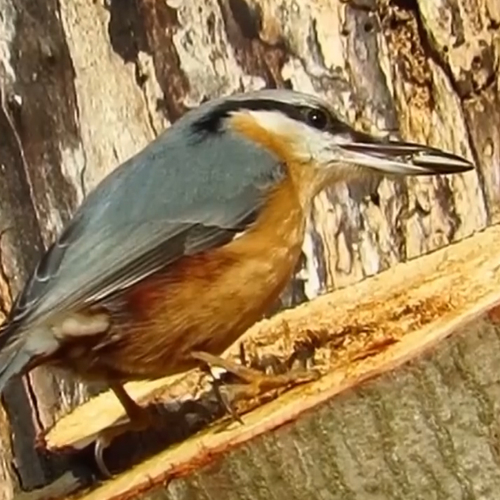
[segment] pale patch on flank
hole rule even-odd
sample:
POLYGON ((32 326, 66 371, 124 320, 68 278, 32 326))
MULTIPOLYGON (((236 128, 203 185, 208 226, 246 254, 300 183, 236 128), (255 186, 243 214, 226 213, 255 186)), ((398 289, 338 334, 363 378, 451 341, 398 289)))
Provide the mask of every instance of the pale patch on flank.
POLYGON ((52 328, 55 336, 59 339, 64 339, 64 337, 91 336, 106 331, 110 324, 110 321, 108 316, 104 314, 88 315, 82 315, 75 314, 63 319, 60 324, 52 328))
POLYGON ((59 347, 59 342, 50 327, 42 327, 38 328, 34 328, 28 332, 25 347, 26 345, 26 351, 33 355, 48 355, 54 353, 59 347))

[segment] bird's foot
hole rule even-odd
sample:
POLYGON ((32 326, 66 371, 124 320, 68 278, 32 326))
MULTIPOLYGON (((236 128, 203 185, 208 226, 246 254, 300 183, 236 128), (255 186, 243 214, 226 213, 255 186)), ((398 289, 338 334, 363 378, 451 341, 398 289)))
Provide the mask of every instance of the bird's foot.
MULTIPOLYGON (((265 373, 254 368, 248 367, 214 355, 204 352, 194 352, 192 356, 210 366, 218 366, 223 368, 243 381, 247 385, 239 385, 237 392, 231 399, 250 399, 258 397, 267 392, 277 389, 289 388, 319 379, 320 373, 315 370, 304 370, 290 371, 283 373, 273 374, 265 373)), ((222 399, 223 405, 233 417, 235 420, 242 421, 239 416, 235 417, 235 412, 228 400, 221 395, 221 391, 216 387, 216 395, 218 393, 222 399)))
POLYGON ((312 369, 316 363, 315 356, 318 345, 317 341, 313 338, 305 338, 295 342, 294 348, 292 353, 286 361, 285 364, 287 371, 292 371, 296 369, 303 371, 307 371, 312 369))
POLYGON ((140 432, 152 427, 157 423, 159 415, 154 407, 144 407, 138 406, 134 411, 133 415, 129 415, 129 420, 105 429, 100 433, 95 443, 94 452, 95 461, 99 470, 104 477, 110 479, 112 475, 105 463, 104 458, 104 450, 110 445, 113 440, 122 435, 131 432, 140 432))
POLYGON ((233 398, 229 397, 226 391, 222 391, 221 387, 225 385, 225 381, 215 376, 210 366, 211 365, 207 365, 208 370, 212 378, 212 386, 213 392, 215 396, 220 407, 224 409, 227 414, 231 416, 232 420, 237 422, 240 424, 244 424, 240 416, 234 407, 232 403, 233 398))

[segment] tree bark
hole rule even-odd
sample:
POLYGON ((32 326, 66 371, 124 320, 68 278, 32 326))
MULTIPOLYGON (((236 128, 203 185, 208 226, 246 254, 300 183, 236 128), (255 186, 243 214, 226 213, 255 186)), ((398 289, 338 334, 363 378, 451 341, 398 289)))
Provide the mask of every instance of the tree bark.
MULTIPOLYGON (((86 194, 103 176, 142 147, 190 107, 198 105, 202 100, 244 89, 290 86, 323 95, 352 123, 361 129, 400 130, 404 137, 458 152, 476 161, 478 171, 461 176, 395 181, 383 180, 377 186, 340 185, 318 196, 304 248, 303 268, 283 300, 288 304, 311 299, 325 291, 351 285, 396 264, 456 242, 499 220, 500 110, 500 73, 498 67, 500 44, 500 9, 497 0, 457 0, 444 4, 429 0, 408 1, 382 0, 206 0, 192 1, 172 0, 44 0, 0 0, 0 311, 5 314, 43 248, 48 245, 86 194)), ((17 488, 30 489, 48 483, 69 466, 34 449, 34 437, 96 391, 40 368, 24 381, 13 381, 5 397, 5 412, 0 413, 0 499, 10 499, 17 488)), ((324 413, 346 432, 355 432, 364 413, 337 415, 325 406, 324 413)), ((465 437, 455 449, 447 446, 446 424, 436 452, 453 460, 467 447, 465 437)), ((387 401, 400 398, 393 379, 383 393, 387 401)), ((481 367, 481 356, 472 357, 463 377, 481 367)), ((481 340, 491 352, 497 348, 494 334, 481 340)), ((430 455, 422 468, 431 480, 433 459, 430 455)), ((393 425, 410 425, 409 421, 394 415, 393 425)), ((443 380, 429 391, 447 391, 443 380)), ((471 390, 476 405, 482 405, 481 395, 471 390)), ((472 498, 468 489, 461 487, 463 498, 472 498)), ((445 364, 454 362, 451 355, 444 354, 445 364)), ((390 458, 391 443, 383 448, 390 458)), ((403 476, 397 484, 409 484, 403 476)))
MULTIPOLYGON (((79 497, 83 500, 110 500, 174 498, 237 499, 297 498, 366 499, 377 493, 383 499, 432 498, 458 498, 461 489, 465 498, 494 498, 500 484, 496 407, 498 376, 500 317, 496 306, 499 302, 500 257, 495 244, 500 236, 500 226, 495 226, 460 243, 393 268, 367 280, 323 296, 257 324, 245 336, 246 343, 277 354, 286 350, 290 337, 315 336, 317 349, 316 368, 324 375, 317 381, 295 388, 243 415, 244 425, 217 423, 144 460, 133 460, 134 466, 110 481, 79 497)), ((78 407, 73 413, 59 421, 46 436, 46 446, 52 450, 75 447, 112 423, 124 412, 111 394, 105 394, 78 407)), ((166 400, 189 393, 189 376, 164 381, 166 400)), ((158 384, 139 384, 132 392, 142 405, 152 400, 147 394, 159 396, 158 384)), ((120 454, 134 455, 135 447, 130 443, 121 447, 120 454)), ((238 349, 232 348, 227 356, 235 356, 238 349)), ((175 425, 164 424, 172 434, 175 425)))

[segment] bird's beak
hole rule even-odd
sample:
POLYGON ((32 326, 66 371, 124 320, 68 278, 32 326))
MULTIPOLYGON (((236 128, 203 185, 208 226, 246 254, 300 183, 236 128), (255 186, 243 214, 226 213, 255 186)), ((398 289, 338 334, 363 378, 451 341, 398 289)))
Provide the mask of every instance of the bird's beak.
POLYGON ((370 168, 385 174, 418 175, 452 174, 465 172, 474 169, 474 165, 469 161, 461 157, 436 148, 413 143, 390 140, 378 140, 368 135, 358 133, 356 139, 338 145, 342 162, 370 168))

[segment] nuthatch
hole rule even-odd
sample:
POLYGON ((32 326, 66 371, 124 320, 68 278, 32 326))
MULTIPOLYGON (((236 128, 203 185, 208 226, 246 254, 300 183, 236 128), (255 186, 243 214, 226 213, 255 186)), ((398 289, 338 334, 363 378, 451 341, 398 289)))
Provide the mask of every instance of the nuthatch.
POLYGON ((408 175, 461 173, 474 168, 470 161, 434 148, 416 144, 381 140, 352 129, 320 98, 289 90, 265 90, 216 99, 188 112, 140 152, 114 170, 86 198, 58 239, 48 248, 15 303, 0 335, 0 392, 12 376, 22 374, 44 363, 73 370, 84 379, 106 381, 126 410, 132 428, 140 429, 149 421, 144 410, 134 402, 122 387, 126 381, 158 378, 192 369, 221 354, 274 304, 293 273, 301 252, 307 215, 314 197, 326 186, 336 182, 357 179, 373 172, 408 175))

